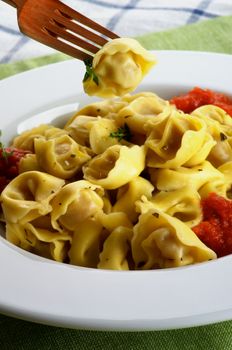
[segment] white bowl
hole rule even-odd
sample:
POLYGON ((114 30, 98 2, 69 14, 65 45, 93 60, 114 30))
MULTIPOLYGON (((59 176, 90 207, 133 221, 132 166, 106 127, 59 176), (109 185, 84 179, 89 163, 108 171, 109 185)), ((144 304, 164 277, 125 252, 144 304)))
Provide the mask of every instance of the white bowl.
MULTIPOLYGON (((0 311, 7 315, 52 325, 75 328, 114 330, 149 330, 188 327, 232 319, 232 281, 231 277, 232 263, 232 255, 209 262, 178 268, 148 271, 111 271, 83 268, 54 262, 29 253, 13 245, 0 236, 0 279, 1 283, 0 302, 0 311)), ((83 94, 81 81, 84 74, 84 65, 76 59, 28 71, 0 81, 0 115, 3 142, 8 142, 15 134, 38 124, 48 122, 61 123, 79 107, 95 100, 83 94)), ((232 95, 232 87, 230 74, 232 63, 232 56, 222 54, 176 51, 157 51, 156 55, 159 63, 144 80, 137 91, 152 91, 164 98, 169 98, 197 86, 222 92, 232 95)))

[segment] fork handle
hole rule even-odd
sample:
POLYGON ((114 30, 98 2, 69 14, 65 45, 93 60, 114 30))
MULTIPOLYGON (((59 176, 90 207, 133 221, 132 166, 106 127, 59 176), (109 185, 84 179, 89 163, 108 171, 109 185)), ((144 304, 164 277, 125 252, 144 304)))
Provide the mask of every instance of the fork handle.
POLYGON ((26 0, 2 0, 5 2, 14 7, 20 9, 18 8, 22 8, 21 7, 25 1, 26 0))

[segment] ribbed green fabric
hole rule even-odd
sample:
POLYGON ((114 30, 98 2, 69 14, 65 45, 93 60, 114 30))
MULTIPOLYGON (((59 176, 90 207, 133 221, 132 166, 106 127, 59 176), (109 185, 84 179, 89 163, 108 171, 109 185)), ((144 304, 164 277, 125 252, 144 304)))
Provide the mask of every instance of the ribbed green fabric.
POLYGON ((88 331, 59 328, 41 325, 15 319, 9 318, 5 316, 0 316, 0 349, 3 350, 102 350, 228 350, 232 349, 232 321, 219 323, 218 324, 191 328, 173 330, 140 332, 122 332, 88 331))
MULTIPOLYGON (((163 350, 191 350, 195 349, 200 350, 227 350, 232 349, 232 321, 223 322, 212 325, 182 329, 163 331, 135 332, 103 332, 65 329, 36 324, 7 317, 2 315, 0 318, 0 350, 32 350, 49 349, 62 350, 60 349, 83 350, 91 349, 96 350, 113 350, 117 349, 138 350, 154 349, 163 350)), ((232 53, 232 16, 228 17, 222 17, 212 20, 206 21, 164 32, 148 34, 139 38, 140 42, 148 49, 160 49, 193 50, 217 52, 232 53)), ((11 64, 0 65, 0 79, 22 71, 50 63, 52 63, 69 58, 61 54, 56 54, 48 57, 37 58, 11 64)))

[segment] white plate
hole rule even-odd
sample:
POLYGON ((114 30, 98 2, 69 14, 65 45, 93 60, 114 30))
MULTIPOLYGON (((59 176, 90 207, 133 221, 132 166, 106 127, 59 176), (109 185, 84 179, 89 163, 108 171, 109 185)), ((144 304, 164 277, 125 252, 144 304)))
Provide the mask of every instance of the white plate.
MULTIPOLYGON (((0 236, 0 311, 5 314, 46 324, 76 328, 115 330, 142 330, 165 329, 194 326, 232 319, 232 281, 231 277, 232 265, 232 255, 213 261, 181 268, 147 271, 109 271, 75 267, 37 257, 14 246, 0 236)), ((18 131, 49 120, 60 121, 66 113, 70 115, 78 106, 94 100, 83 95, 81 82, 84 72, 84 65, 74 59, 66 62, 51 65, 14 76, 0 82, 0 111, 1 127, 6 142, 18 131)), ((156 53, 159 62, 142 84, 139 89, 153 91, 166 98, 198 86, 232 94, 231 74, 232 56, 220 54, 190 52, 160 51, 156 53)))

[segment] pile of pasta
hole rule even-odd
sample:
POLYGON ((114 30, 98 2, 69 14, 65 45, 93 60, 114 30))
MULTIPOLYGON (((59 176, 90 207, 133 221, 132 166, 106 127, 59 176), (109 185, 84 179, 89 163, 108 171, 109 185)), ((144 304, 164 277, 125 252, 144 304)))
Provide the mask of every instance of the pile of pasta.
POLYGON ((199 107, 190 114, 186 114, 152 92, 142 92, 132 95, 128 94, 120 98, 99 101, 86 106, 78 111, 62 129, 51 125, 40 125, 17 136, 13 141, 13 146, 32 151, 20 160, 19 169, 20 174, 8 184, 0 196, 6 227, 6 238, 14 244, 26 250, 44 257, 75 265, 94 268, 121 270, 141 270, 177 267, 211 260, 217 258, 216 254, 201 241, 192 230, 202 219, 201 200, 213 192, 229 199, 232 182, 232 119, 221 108, 211 105, 199 107))

